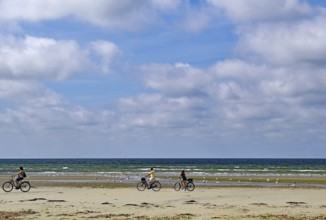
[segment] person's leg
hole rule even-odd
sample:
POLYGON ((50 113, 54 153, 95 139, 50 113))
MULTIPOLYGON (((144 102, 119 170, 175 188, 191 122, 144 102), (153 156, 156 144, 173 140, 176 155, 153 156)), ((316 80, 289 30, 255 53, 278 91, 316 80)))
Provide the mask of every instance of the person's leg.
POLYGON ((20 188, 19 187, 19 184, 22 179, 21 177, 18 177, 15 182, 16 184, 16 189, 20 188))
POLYGON ((183 188, 186 188, 187 181, 185 180, 181 181, 183 182, 183 188))
POLYGON ((16 185, 17 186, 20 180, 20 177, 17 177, 15 181, 16 185))
POLYGON ((183 180, 182 179, 180 180, 181 188, 185 187, 183 185, 183 180))
POLYGON ((150 177, 148 180, 148 189, 150 189, 152 180, 150 177))

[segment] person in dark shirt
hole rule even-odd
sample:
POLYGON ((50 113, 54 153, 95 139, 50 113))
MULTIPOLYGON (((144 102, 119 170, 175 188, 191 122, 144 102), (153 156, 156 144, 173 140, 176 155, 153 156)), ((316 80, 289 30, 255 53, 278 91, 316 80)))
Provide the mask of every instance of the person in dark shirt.
POLYGON ((26 174, 23 168, 24 167, 20 167, 20 169, 18 173, 17 172, 17 177, 15 183, 16 181, 16 189, 20 188, 17 186, 19 186, 19 182, 25 178, 26 176, 26 174))
POLYGON ((186 188, 185 187, 187 183, 187 179, 185 173, 184 169, 183 171, 182 169, 180 176, 180 181, 182 188, 186 188))

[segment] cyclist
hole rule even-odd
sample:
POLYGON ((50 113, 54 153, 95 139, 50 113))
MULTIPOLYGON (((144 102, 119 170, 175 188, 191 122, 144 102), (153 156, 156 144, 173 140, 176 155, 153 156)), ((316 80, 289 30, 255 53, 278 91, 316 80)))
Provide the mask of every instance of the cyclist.
POLYGON ((185 188, 187 183, 187 179, 185 173, 184 169, 183 171, 182 169, 180 176, 180 181, 182 188, 185 188))
POLYGON ((150 168, 150 170, 147 174, 148 180, 148 189, 150 189, 151 185, 154 181, 156 177, 156 175, 154 169, 155 168, 150 168))
POLYGON ((15 183, 16 181, 16 189, 19 189, 19 182, 25 178, 26 176, 26 174, 23 168, 24 167, 20 167, 20 169, 18 173, 17 172, 17 177, 15 183))

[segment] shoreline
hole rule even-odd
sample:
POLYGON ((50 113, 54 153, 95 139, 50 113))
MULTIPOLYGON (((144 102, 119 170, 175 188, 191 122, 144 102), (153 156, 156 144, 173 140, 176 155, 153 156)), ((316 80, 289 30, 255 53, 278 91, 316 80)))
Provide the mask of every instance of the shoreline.
MULTIPOLYGON (((192 177, 196 186, 201 187, 257 187, 286 188, 300 187, 305 188, 326 188, 326 177, 277 177, 273 176, 269 177, 263 176, 240 177, 228 176, 206 176, 202 177, 198 176, 196 177, 192 177)), ((71 173, 67 175, 35 175, 31 174, 25 179, 31 183, 32 187, 76 187, 100 187, 104 188, 115 187, 135 187, 140 180, 141 176, 133 176, 129 175, 119 176, 105 176, 89 174, 77 175, 71 173)), ((178 182, 178 178, 170 176, 158 176, 157 178, 161 183, 164 188, 172 188, 175 182, 178 182)), ((0 175, 0 183, 10 180, 10 176, 6 175, 0 175)))

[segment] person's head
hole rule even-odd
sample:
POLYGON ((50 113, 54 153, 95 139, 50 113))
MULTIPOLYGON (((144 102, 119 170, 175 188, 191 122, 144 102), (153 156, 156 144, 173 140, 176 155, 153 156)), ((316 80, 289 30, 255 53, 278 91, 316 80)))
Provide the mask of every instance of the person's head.
POLYGON ((20 170, 23 170, 23 167, 20 167, 20 170))
POLYGON ((151 170, 151 171, 155 169, 153 167, 149 169, 151 170))
POLYGON ((183 170, 182 169, 181 174, 184 174, 186 172, 183 170))

